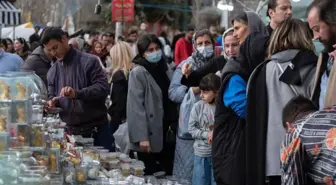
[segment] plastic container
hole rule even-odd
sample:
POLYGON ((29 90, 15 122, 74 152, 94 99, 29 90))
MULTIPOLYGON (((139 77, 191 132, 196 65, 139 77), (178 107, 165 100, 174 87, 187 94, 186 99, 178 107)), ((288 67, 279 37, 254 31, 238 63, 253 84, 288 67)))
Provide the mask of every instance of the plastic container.
POLYGON ((141 165, 132 165, 132 170, 134 175, 138 177, 140 177, 144 176, 145 172, 144 174, 145 166, 141 165))
POLYGON ((121 165, 120 163, 120 167, 123 175, 124 176, 126 177, 130 175, 131 165, 128 163, 123 163, 121 165))
POLYGON ((99 154, 106 153, 106 154, 110 152, 109 151, 108 149, 99 149, 97 150, 99 154))
MULTIPOLYGON (((118 153, 114 152, 109 152, 111 153, 107 153, 106 156, 106 160, 110 161, 113 160, 114 160, 118 158, 118 153)), ((103 152, 102 154, 104 154, 103 152)))
POLYGON ((120 161, 117 159, 109 161, 108 162, 108 169, 112 170, 113 169, 119 169, 120 165, 120 161))

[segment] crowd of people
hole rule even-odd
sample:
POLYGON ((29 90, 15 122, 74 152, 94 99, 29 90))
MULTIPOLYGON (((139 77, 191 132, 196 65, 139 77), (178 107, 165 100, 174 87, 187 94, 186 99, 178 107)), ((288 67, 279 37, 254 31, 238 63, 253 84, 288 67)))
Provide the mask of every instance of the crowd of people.
POLYGON ((114 38, 114 33, 91 32, 88 40, 84 42, 77 38, 69 38, 68 34, 60 28, 52 27, 45 27, 40 35, 38 27, 28 43, 20 37, 13 42, 9 39, 2 39, 0 53, 0 72, 13 71, 34 71, 44 82, 47 87, 49 100, 46 109, 54 107, 63 108, 60 117, 67 125, 67 133, 94 138, 94 145, 103 146, 111 151, 115 150, 113 134, 121 124, 126 124, 131 157, 136 157, 144 162, 146 176, 161 171, 190 182, 194 185, 293 185, 336 184, 336 119, 336 68, 333 64, 336 56, 336 0, 313 0, 307 10, 308 22, 293 18, 291 0, 269 0, 267 13, 271 22, 266 26, 257 13, 247 11, 239 13, 231 22, 233 26, 219 34, 211 28, 196 28, 190 25, 184 34, 176 34, 172 40, 168 39, 165 32, 158 36, 150 33, 139 33, 137 29, 130 29, 125 37, 114 38), (325 47, 324 51, 316 53, 312 39, 319 40, 325 47), (216 47, 221 45, 222 51, 218 56, 216 47))

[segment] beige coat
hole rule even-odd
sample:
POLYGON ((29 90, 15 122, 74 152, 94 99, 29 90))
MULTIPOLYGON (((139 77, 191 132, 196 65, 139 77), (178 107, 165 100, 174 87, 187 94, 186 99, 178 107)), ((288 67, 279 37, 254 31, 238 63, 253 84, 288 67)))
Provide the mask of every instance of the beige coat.
MULTIPOLYGON (((332 67, 331 71, 330 71, 328 83, 327 90, 325 98, 324 108, 328 108, 334 106, 332 105, 336 105, 336 66, 335 63, 332 67)), ((317 92, 319 94, 318 90, 320 85, 321 79, 321 77, 324 72, 323 68, 322 67, 323 61, 327 60, 328 59, 324 57, 328 57, 328 55, 321 53, 318 60, 316 73, 314 83, 313 94, 311 97, 312 100, 316 95, 317 92)))

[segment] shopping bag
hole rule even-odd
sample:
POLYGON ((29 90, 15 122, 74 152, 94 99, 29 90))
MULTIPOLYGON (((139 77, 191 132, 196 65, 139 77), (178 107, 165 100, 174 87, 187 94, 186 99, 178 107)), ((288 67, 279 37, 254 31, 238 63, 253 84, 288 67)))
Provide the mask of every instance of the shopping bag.
POLYGON ((117 149, 118 150, 123 153, 128 154, 130 151, 130 144, 128 128, 128 123, 126 122, 122 124, 121 124, 117 130, 113 135, 115 140, 115 145, 117 149))
POLYGON ((188 125, 189 121, 190 113, 194 104, 200 100, 199 96, 198 95, 196 97, 193 91, 190 87, 182 102, 180 107, 179 118, 178 132, 177 136, 181 139, 188 140, 193 140, 192 136, 191 135, 188 130, 188 125))

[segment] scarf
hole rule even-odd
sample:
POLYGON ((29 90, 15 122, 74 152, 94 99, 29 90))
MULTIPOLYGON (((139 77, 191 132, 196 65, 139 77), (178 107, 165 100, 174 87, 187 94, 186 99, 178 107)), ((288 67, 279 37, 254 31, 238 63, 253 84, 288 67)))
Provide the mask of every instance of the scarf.
MULTIPOLYGON (((197 49, 197 45, 195 36, 197 32, 193 35, 192 43, 193 45, 193 50, 192 57, 194 61, 196 69, 198 69, 203 66, 206 62, 215 57, 215 53, 213 53, 211 57, 207 58, 204 57, 197 49)), ((214 44, 213 42, 213 46, 214 48, 214 44)))

